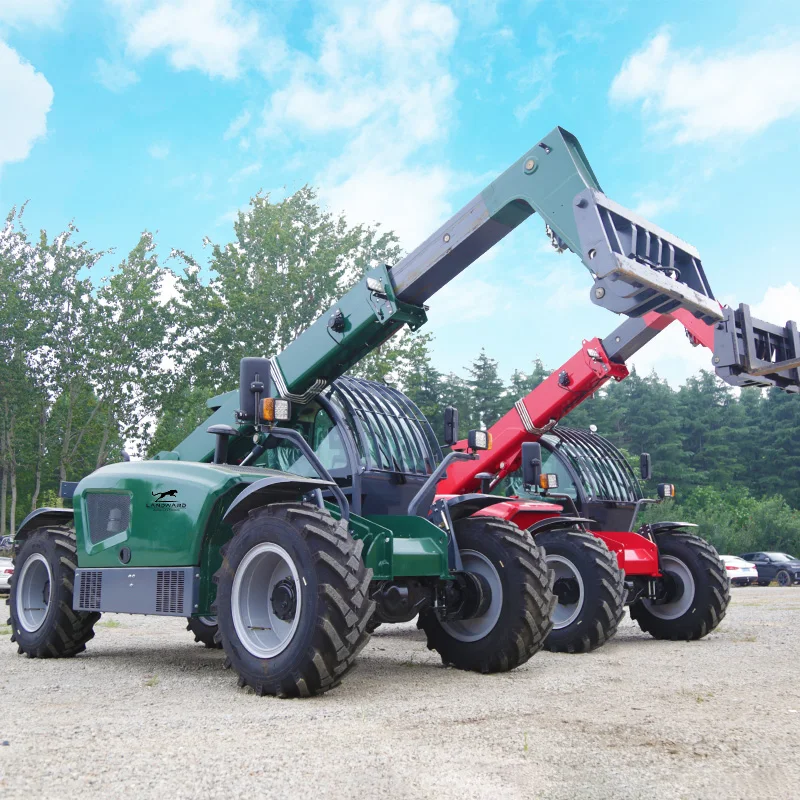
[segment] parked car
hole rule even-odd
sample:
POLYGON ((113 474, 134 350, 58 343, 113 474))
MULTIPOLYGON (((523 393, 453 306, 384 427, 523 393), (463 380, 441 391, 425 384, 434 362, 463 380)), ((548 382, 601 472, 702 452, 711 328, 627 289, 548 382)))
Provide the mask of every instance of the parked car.
POLYGON ((758 572, 758 585, 767 586, 773 579, 781 586, 789 586, 796 582, 800 582, 800 559, 786 553, 774 552, 755 552, 743 554, 741 558, 756 565, 758 572))
POLYGON ((733 585, 749 585, 758 583, 759 577, 756 565, 739 557, 731 555, 721 555, 720 557, 724 563, 726 571, 730 580, 733 585))
POLYGON ((0 594, 10 593, 10 580, 14 570, 12 559, 8 558, 0 557, 0 594))
POLYGON ((13 547, 13 538, 9 535, 0 537, 0 552, 7 550, 11 551, 13 547))

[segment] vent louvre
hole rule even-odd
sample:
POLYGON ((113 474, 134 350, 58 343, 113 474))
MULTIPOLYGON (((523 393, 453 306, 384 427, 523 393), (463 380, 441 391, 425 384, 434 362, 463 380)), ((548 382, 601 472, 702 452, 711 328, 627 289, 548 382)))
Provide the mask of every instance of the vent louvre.
POLYGON ((81 581, 79 597, 79 608, 87 610, 99 610, 101 607, 102 583, 103 574, 102 571, 85 571, 81 573, 81 581))
POLYGON ((156 593, 156 612, 167 614, 184 614, 184 593, 185 579, 183 570, 159 570, 157 574, 156 593))

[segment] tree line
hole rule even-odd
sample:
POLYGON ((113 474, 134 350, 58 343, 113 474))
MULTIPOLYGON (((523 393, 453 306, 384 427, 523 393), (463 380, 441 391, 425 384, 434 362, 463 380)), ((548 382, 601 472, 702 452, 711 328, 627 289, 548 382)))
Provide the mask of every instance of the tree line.
MULTIPOLYGON (((10 532, 33 507, 56 503, 59 480, 76 480, 101 465, 119 460, 126 446, 139 458, 173 447, 207 417, 206 399, 236 386, 240 357, 279 352, 376 262, 395 263, 402 254, 396 236, 375 226, 349 225, 344 217, 321 209, 313 189, 305 187, 278 203, 259 193, 237 217, 231 242, 203 241, 208 254, 205 264, 180 249, 163 254, 148 230, 126 256, 92 248, 73 225, 50 240, 44 231, 34 236, 26 229, 24 208, 11 210, 0 233, 0 532, 10 532)), ((738 397, 712 374, 701 372, 676 391, 655 375, 640 376, 634 373, 622 383, 609 385, 571 412, 564 424, 587 428, 590 423, 628 453, 651 452, 656 480, 678 483, 683 499, 697 515, 752 503, 772 502, 774 513, 797 525, 796 542, 800 541, 800 475, 800 401, 783 393, 745 390, 738 397)), ((483 351, 461 372, 442 373, 432 365, 430 334, 399 334, 357 366, 356 374, 398 385, 417 403, 440 435, 445 405, 459 408, 462 431, 491 424, 549 374, 542 361, 515 372, 507 385, 500 377, 496 361, 483 351)))

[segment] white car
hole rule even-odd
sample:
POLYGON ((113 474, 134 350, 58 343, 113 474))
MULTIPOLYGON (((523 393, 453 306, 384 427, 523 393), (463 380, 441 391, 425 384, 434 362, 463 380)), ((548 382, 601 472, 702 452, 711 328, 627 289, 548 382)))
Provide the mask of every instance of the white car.
POLYGON ((731 555, 722 555, 721 557, 732 585, 749 585, 758 583, 758 571, 756 565, 739 557, 731 555))
POLYGON ((0 594, 9 593, 10 589, 10 580, 14 570, 12 559, 3 557, 0 557, 0 594))

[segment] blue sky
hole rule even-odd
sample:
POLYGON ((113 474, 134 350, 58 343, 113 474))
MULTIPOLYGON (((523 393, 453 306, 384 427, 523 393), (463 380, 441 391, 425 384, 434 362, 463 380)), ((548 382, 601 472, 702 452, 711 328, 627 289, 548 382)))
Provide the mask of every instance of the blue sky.
MULTIPOLYGON (((428 2, 421 0, 319 3, 245 0, 0 0, 0 210, 28 200, 27 224, 55 234, 73 219, 92 246, 127 252, 144 228, 155 230, 163 252, 179 247, 202 257, 203 236, 222 243, 232 238, 232 217, 259 188, 280 197, 308 182, 318 187, 323 201, 353 221, 378 222, 396 230, 409 250, 556 124, 578 136, 606 193, 698 247, 718 299, 749 304, 772 320, 800 319, 800 271, 797 254, 800 123, 800 3, 772 0, 651 3, 557 0, 428 2)), ((576 350, 582 338, 606 335, 619 320, 588 302, 589 276, 576 257, 549 252, 541 220, 534 217, 432 300, 429 329, 435 335, 434 356, 438 368, 459 370, 484 346, 506 376, 538 357, 554 367, 576 350)), ((654 367, 675 383, 709 361, 705 353, 692 350, 677 330, 664 333, 635 360, 640 371, 654 367)))

